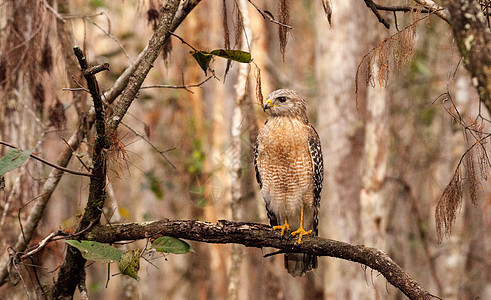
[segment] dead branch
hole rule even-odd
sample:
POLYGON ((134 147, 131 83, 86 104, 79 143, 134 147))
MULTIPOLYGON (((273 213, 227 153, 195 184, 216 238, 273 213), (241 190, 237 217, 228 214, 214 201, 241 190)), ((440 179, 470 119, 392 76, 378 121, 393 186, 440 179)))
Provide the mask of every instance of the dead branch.
POLYGON ((248 0, 248 1, 261 15, 264 19, 267 19, 271 22, 276 24, 280 26, 291 30, 293 27, 275 20, 272 14, 268 11, 263 10, 251 0, 248 0))
MULTIPOLYGON (((88 63, 81 49, 77 45, 73 49, 85 78, 94 104, 95 116, 95 127, 97 135, 94 142, 93 157, 93 175, 90 179, 89 194, 88 201, 82 218, 78 226, 77 233, 87 229, 99 222, 105 199, 106 175, 106 156, 103 151, 110 146, 106 139, 105 116, 102 99, 97 81, 95 77, 96 73, 109 68, 106 64, 94 67, 89 67, 88 63)), ((58 279, 54 287, 53 299, 64 299, 67 297, 72 297, 77 285, 84 280, 84 266, 86 261, 78 251, 74 247, 69 246, 63 263, 58 274, 58 279)))
POLYGON ((371 9, 371 10, 377 18, 379 22, 383 24, 387 29, 390 29, 390 25, 386 19, 381 16, 375 3, 371 0, 365 0, 365 3, 367 7, 371 9))
POLYGON ((392 285, 400 290, 411 299, 426 299, 439 298, 429 293, 413 279, 394 261, 383 251, 361 245, 353 245, 338 241, 317 237, 307 236, 302 240, 302 244, 298 244, 295 239, 286 239, 277 232, 272 231, 270 226, 263 224, 222 220, 215 223, 191 220, 161 220, 152 222, 119 224, 97 225, 81 237, 82 239, 106 243, 144 239, 162 235, 208 243, 226 244, 230 243, 259 248, 270 247, 280 249, 279 253, 294 252, 301 252, 319 256, 325 256, 334 257, 360 263, 381 273, 392 285))

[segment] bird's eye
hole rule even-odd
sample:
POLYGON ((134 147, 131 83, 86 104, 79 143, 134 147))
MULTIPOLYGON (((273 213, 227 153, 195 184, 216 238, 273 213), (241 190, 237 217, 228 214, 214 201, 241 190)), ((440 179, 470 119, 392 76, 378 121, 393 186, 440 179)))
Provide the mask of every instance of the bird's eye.
POLYGON ((285 102, 286 101, 286 97, 278 97, 278 101, 283 102, 285 102))

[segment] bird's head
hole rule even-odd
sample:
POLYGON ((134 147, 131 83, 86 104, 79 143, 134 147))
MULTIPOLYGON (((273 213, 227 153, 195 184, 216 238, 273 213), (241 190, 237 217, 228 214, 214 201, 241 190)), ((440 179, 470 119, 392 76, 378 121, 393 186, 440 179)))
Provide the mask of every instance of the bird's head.
POLYGON ((272 116, 278 116, 297 117, 307 121, 306 109, 306 105, 305 101, 301 95, 297 92, 292 90, 284 89, 280 89, 273 92, 268 96, 266 101, 263 106, 263 109, 266 113, 267 109, 269 112, 268 114, 272 116))

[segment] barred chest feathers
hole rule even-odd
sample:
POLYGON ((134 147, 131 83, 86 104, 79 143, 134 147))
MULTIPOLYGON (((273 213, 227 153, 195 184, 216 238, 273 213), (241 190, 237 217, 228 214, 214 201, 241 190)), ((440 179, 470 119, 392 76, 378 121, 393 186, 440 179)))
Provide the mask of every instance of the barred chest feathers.
POLYGON ((261 130, 258 137, 258 160, 260 164, 258 168, 261 175, 262 185, 261 193, 271 210, 275 212, 280 218, 286 215, 298 214, 303 205, 308 207, 313 205, 313 177, 312 158, 306 154, 310 153, 308 148, 309 128, 302 120, 296 118, 284 117, 276 117, 270 118, 261 130))

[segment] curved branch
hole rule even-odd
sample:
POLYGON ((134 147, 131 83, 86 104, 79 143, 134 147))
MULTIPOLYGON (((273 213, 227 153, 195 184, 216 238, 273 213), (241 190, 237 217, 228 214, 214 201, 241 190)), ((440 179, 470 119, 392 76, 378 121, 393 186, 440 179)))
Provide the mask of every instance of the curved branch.
POLYGON ((90 231, 82 235, 82 239, 106 243, 114 243, 120 241, 137 240, 162 235, 209 243, 217 243, 222 244, 231 243, 260 248, 271 247, 279 249, 283 252, 302 252, 320 256, 329 256, 357 262, 378 271, 394 286, 400 290, 411 299, 424 299, 439 298, 429 293, 413 279, 394 261, 383 251, 361 245, 353 245, 342 242, 318 237, 306 236, 302 239, 302 244, 297 244, 295 239, 287 239, 272 231, 270 226, 254 223, 240 222, 221 220, 217 223, 189 220, 162 220, 153 222, 101 225, 94 226, 90 231))

